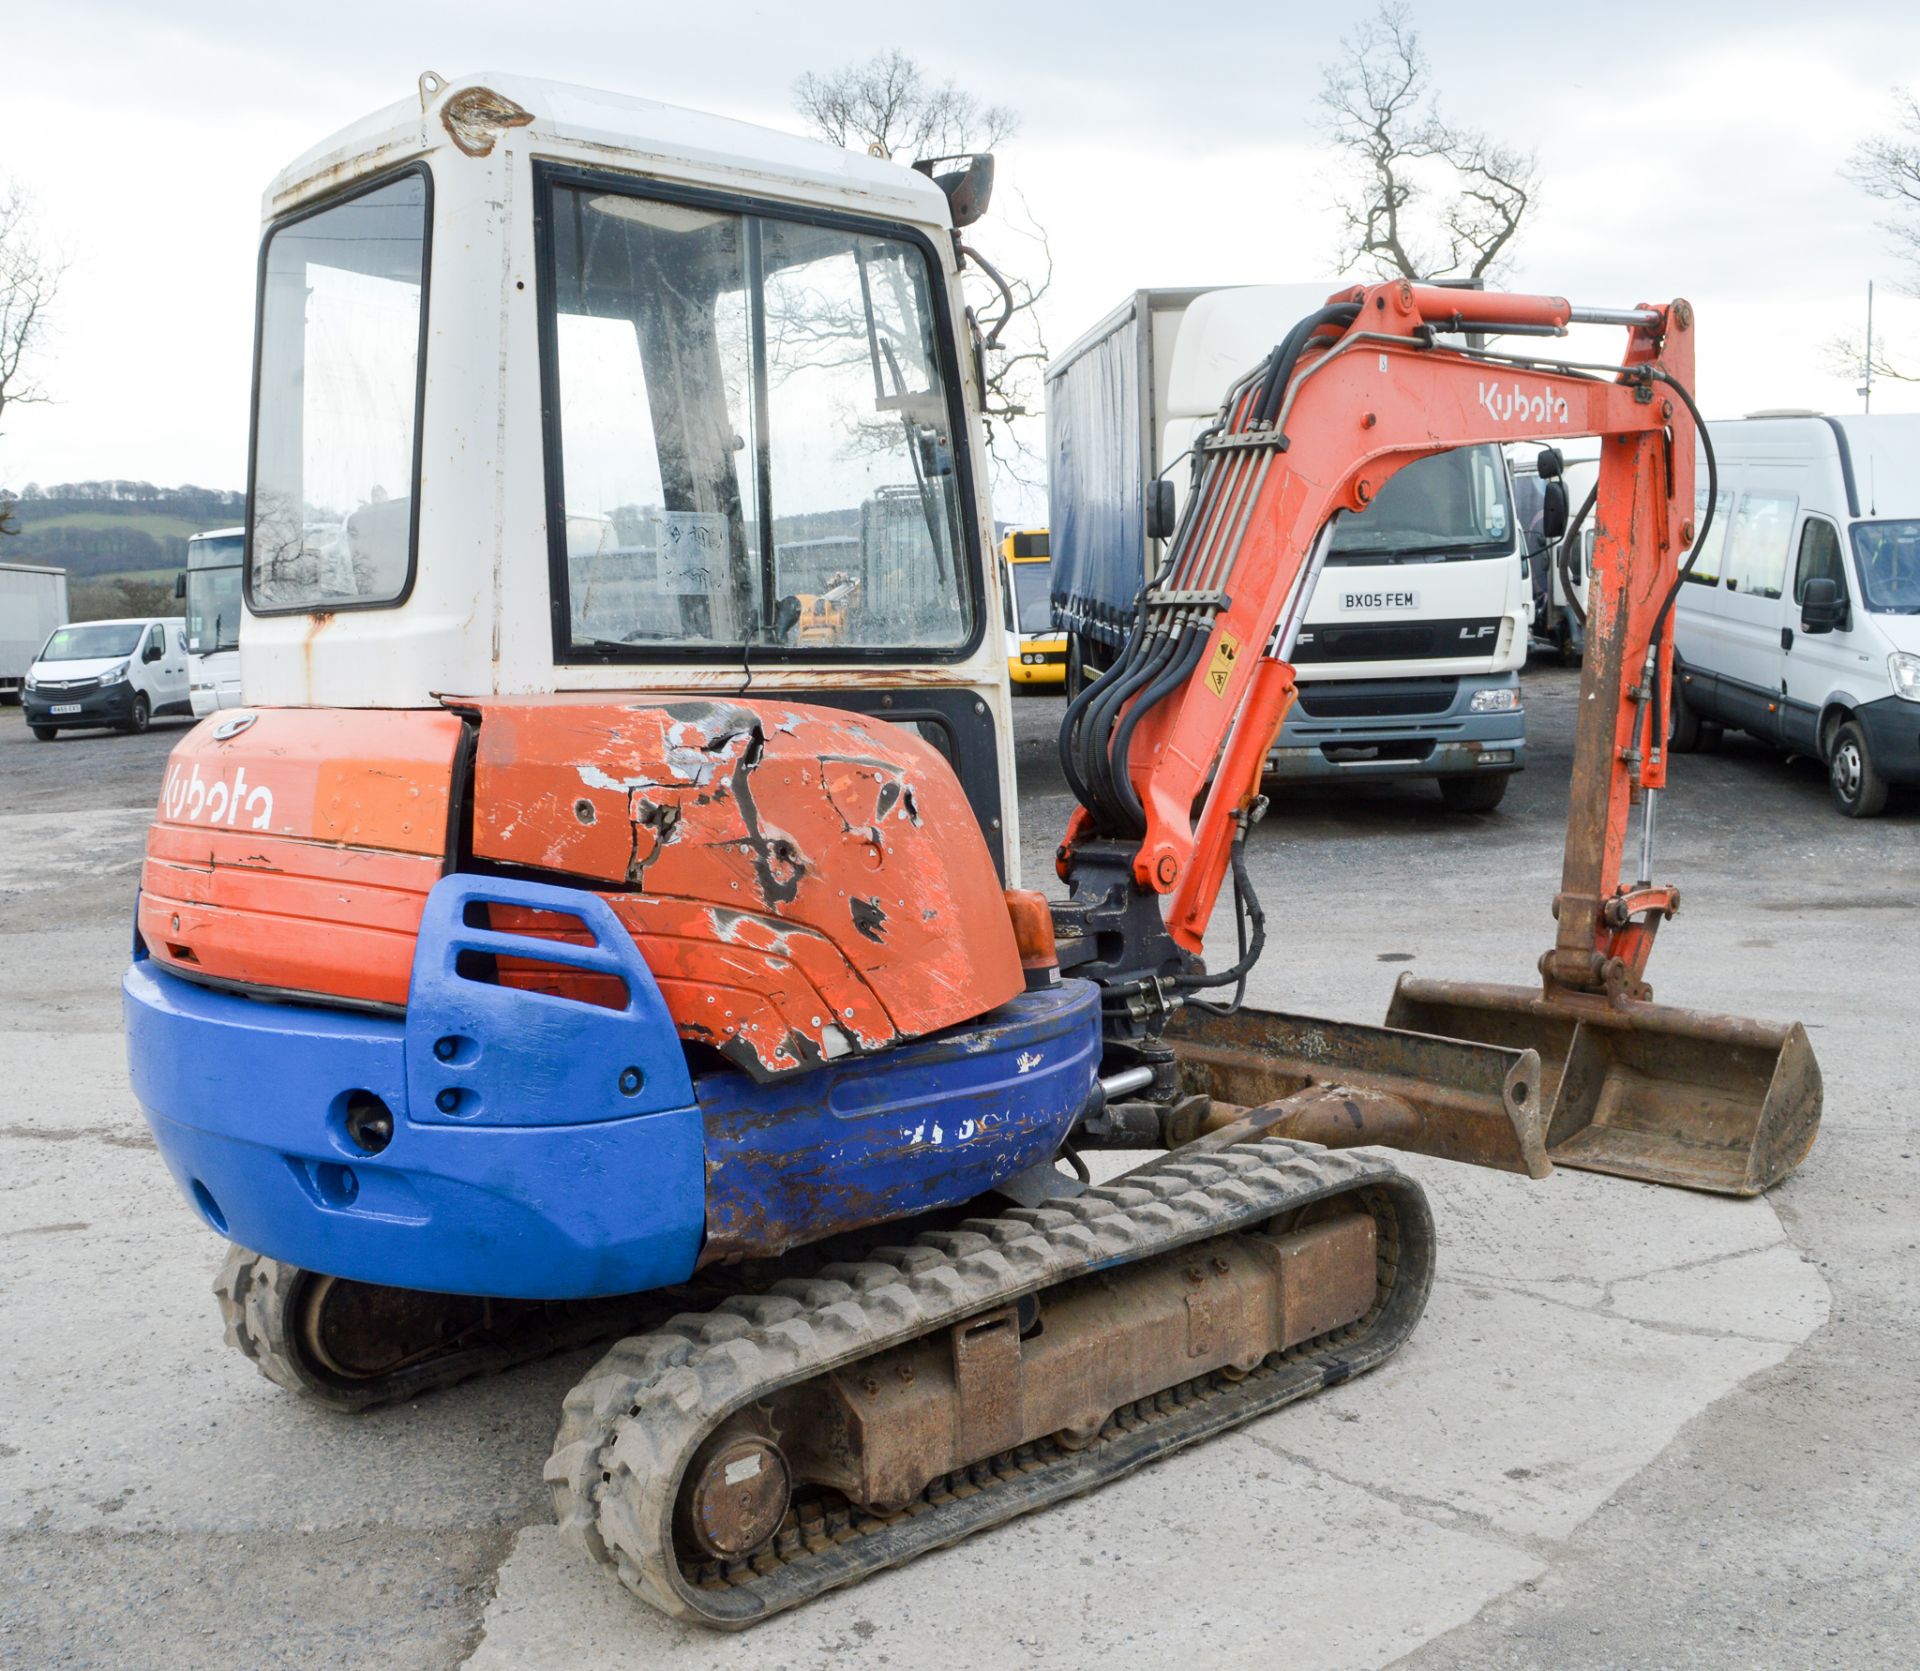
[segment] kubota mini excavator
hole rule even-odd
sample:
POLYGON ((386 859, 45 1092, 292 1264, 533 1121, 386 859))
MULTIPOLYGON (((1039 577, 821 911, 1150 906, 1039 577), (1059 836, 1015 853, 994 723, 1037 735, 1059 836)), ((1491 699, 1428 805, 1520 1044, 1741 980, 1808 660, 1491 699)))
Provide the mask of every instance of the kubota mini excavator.
POLYGON ((672 1614, 731 1628, 1127 1471, 1374 1366, 1414 1327, 1432 1274, 1434 1227, 1420 1188, 1361 1145, 1381 1144, 1543 1176, 1553 1160, 1748 1193, 1789 1172, 1813 1140, 1820 1084, 1802 1032, 1653 1007, 1643 977, 1654 929, 1678 900, 1650 878, 1675 590, 1695 537, 1692 312, 1684 302, 1599 313, 1555 300, 1380 283, 1337 294, 1234 387, 1200 447, 1194 491, 1123 659, 1068 707, 1061 757, 1081 805, 1058 852, 1065 899, 1019 890, 1007 686, 978 457, 978 342, 958 290, 991 159, 914 171, 663 106, 508 78, 425 78, 414 103, 361 122, 292 166, 269 191, 261 260, 240 709, 210 717, 175 748, 149 841, 125 997, 132 1079, 169 1169, 231 1253, 217 1285, 231 1339, 273 1379, 335 1408, 364 1409, 611 1332, 630 1331, 569 1396, 547 1476, 562 1526, 642 1597, 672 1614), (1236 1002, 1266 934, 1246 859, 1263 761, 1293 693, 1287 654, 1333 518, 1358 515, 1404 464, 1453 445, 1589 435, 1604 437, 1577 762, 1556 940, 1534 991, 1402 983, 1389 1029, 1285 1017, 1236 1002), (1465 334, 1549 339, 1577 319, 1623 326, 1623 362, 1596 368, 1471 346, 1465 334), (1055 1165, 1097 1146, 1169 1151, 1098 1188, 1055 1165), (1239 951, 1209 972, 1203 942, 1230 875, 1239 951), (1639 877, 1623 880, 1633 802, 1643 808, 1639 877))

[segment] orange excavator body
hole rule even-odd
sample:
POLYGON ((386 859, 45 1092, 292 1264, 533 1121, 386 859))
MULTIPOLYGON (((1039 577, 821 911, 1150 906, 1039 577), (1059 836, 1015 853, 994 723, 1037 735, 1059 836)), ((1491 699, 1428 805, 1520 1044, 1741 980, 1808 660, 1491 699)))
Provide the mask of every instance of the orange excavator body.
MULTIPOLYGON (((425 896, 461 855, 502 872, 596 884, 637 943, 683 1039, 710 1046, 758 1079, 884 1048, 972 1018, 1024 990, 1021 956, 999 878, 958 784, 942 756, 912 732, 833 709, 773 701, 543 698, 462 703, 462 710, 266 710, 234 730, 230 721, 198 730, 175 751, 143 872, 139 928, 154 960, 204 982, 395 1009, 405 1006, 425 896), (471 775, 471 810, 456 786, 471 775)), ((588 997, 611 977, 516 958, 497 972, 501 983, 588 997)), ((504 906, 489 925, 562 940, 577 936, 578 924, 522 922, 504 906)))

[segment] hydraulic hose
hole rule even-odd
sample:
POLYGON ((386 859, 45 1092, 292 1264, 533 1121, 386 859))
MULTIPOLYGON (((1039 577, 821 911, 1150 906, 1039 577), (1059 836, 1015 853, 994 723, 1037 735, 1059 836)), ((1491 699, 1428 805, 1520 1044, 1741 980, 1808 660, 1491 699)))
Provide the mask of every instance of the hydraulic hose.
POLYGON ((1568 603, 1578 621, 1584 626, 1588 617, 1577 595, 1577 580, 1570 566, 1569 553, 1576 548, 1579 536, 1597 501, 1598 484, 1597 480, 1569 525, 1558 546, 1556 565, 1567 595, 1568 603))
POLYGON ((1711 529, 1718 502, 1717 460, 1708 429, 1690 391, 1663 368, 1652 368, 1652 376, 1673 389, 1689 412, 1707 464, 1708 488, 1706 508, 1695 534, 1693 545, 1668 590, 1649 637, 1649 665, 1655 672, 1649 683, 1649 701, 1641 706, 1641 716, 1652 719, 1651 737, 1642 736, 1636 724, 1636 750, 1649 742, 1665 748, 1667 722, 1665 704, 1657 671, 1664 638, 1681 587, 1688 582, 1711 529))
POLYGON ((1173 691, 1186 685, 1203 654, 1211 633, 1209 624, 1192 620, 1184 626, 1177 641, 1178 648, 1171 662, 1118 722, 1109 755, 1113 784, 1122 812, 1131 825, 1128 834, 1145 835, 1147 824, 1144 809, 1126 766, 1133 733, 1141 720, 1173 691))

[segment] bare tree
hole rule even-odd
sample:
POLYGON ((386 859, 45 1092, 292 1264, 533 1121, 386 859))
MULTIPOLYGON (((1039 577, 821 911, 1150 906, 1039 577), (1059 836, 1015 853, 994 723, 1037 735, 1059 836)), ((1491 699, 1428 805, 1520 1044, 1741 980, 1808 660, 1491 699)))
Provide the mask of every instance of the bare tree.
MULTIPOLYGON (((0 182, 0 420, 10 405, 42 404, 49 398, 31 373, 31 359, 43 340, 64 267, 42 251, 29 197, 15 181, 0 182)), ((0 534, 18 533, 11 499, 0 499, 0 534)))
POLYGON ((1381 278, 1485 278, 1506 261, 1526 215, 1540 196, 1536 154, 1496 142, 1483 132, 1444 121, 1431 86, 1429 65, 1403 0, 1383 0, 1376 14, 1340 41, 1342 57, 1323 68, 1319 102, 1329 142, 1350 163, 1351 184, 1336 203, 1344 221, 1339 266, 1369 265, 1381 278))
MULTIPOLYGON (((1855 148, 1843 173, 1868 196, 1892 206, 1890 215, 1881 224, 1905 270, 1895 282, 1908 295, 1920 297, 1920 91, 1896 88, 1893 93, 1894 130, 1866 138, 1855 148)), ((1877 331, 1871 344, 1861 336, 1835 338, 1829 345, 1829 358, 1837 374, 1847 376, 1866 373, 1873 378, 1920 383, 1920 368, 1897 363, 1877 331)))
MULTIPOLYGON (((914 58, 895 48, 825 74, 804 73, 793 86, 795 108, 818 138, 881 158, 909 162, 991 150, 1018 134, 1018 117, 1008 106, 984 103, 951 80, 936 84, 914 58)), ((1020 238, 1031 247, 1021 262, 995 262, 1011 292, 1011 315, 995 349, 986 358, 982 404, 987 446, 998 472, 1031 486, 1040 464, 1013 425, 1033 412, 1040 370, 1049 355, 1035 310, 1054 278, 1049 241, 1016 192, 1020 217, 996 216, 996 231, 1020 238)), ((1005 305, 996 290, 981 295, 982 308, 995 315, 1005 305)))

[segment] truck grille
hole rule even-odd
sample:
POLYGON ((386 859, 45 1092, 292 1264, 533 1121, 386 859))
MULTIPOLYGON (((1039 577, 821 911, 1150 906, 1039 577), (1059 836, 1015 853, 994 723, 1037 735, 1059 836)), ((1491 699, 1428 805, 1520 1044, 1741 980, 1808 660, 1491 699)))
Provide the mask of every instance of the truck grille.
POLYGON ((1331 662, 1491 656, 1499 644, 1502 617, 1390 622, 1354 622, 1305 626, 1298 632, 1291 660, 1297 666, 1331 662))
POLYGON ((1445 714, 1457 699, 1459 679, 1441 677, 1390 681, 1304 681, 1299 684, 1294 705, 1306 717, 1320 719, 1396 717, 1445 714))

